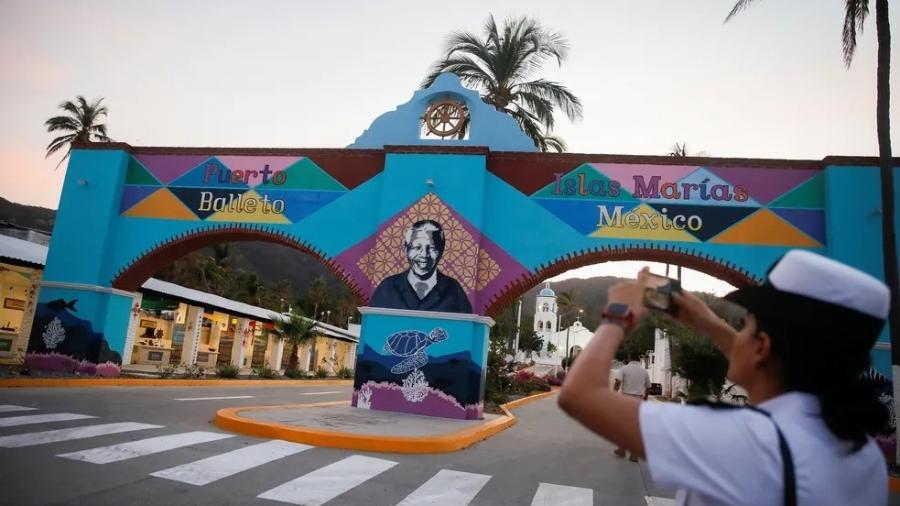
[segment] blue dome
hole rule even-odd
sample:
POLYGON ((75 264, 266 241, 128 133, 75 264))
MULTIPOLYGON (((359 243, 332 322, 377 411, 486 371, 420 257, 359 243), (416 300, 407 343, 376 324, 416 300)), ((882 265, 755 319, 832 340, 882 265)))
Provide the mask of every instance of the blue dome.
POLYGON ((539 296, 555 297, 555 293, 552 289, 548 288, 544 288, 539 292, 539 296))

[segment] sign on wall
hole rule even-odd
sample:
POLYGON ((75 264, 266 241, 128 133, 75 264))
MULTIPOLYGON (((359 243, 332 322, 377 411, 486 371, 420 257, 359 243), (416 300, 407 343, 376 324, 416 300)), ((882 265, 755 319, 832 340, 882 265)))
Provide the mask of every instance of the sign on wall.
POLYGON ((818 170, 717 167, 599 163, 586 163, 566 172, 557 172, 546 186, 531 194, 531 198, 566 224, 580 233, 593 238, 658 240, 682 242, 704 242, 712 244, 745 244, 817 248, 826 245, 824 173, 818 170))

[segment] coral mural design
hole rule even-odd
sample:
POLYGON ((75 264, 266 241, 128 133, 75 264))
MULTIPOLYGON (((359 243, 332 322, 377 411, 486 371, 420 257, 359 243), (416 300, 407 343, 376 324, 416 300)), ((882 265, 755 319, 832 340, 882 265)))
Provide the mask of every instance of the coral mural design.
POLYGON ((45 328, 42 337, 44 344, 47 349, 54 350, 59 343, 65 340, 65 330, 62 325, 61 321, 58 317, 54 317, 45 328))
POLYGON ((405 232, 412 224, 422 220, 433 220, 442 224, 446 242, 446 248, 438 266, 440 270, 458 281, 467 295, 471 296, 476 290, 481 290, 501 273, 501 267, 487 252, 480 248, 478 239, 465 227, 452 210, 433 193, 429 193, 413 205, 378 233, 372 247, 356 261, 357 266, 367 277, 372 286, 378 286, 386 277, 402 272, 408 268, 407 260, 404 255, 403 237, 405 232))
POLYGON ((424 375, 419 369, 414 369, 403 381, 401 390, 405 399, 411 402, 416 403, 421 402, 427 396, 429 387, 424 375))

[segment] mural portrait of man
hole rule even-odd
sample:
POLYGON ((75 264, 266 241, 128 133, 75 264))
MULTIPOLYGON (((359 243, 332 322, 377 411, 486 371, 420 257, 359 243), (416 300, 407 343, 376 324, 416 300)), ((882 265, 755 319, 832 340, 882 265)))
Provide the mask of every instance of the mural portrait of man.
POLYGON ((372 295, 369 305, 373 307, 465 313, 472 313, 471 304, 458 281, 439 272, 437 267, 445 248, 445 239, 442 226, 438 222, 431 220, 422 220, 415 223, 406 231, 403 242, 409 267, 406 271, 386 278, 381 282, 372 295))

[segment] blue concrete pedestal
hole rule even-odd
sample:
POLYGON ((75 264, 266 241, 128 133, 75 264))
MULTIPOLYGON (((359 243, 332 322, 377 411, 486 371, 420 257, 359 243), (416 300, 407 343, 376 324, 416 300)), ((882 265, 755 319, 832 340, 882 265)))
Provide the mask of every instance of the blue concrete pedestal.
POLYGON ((489 329, 495 322, 490 318, 476 315, 363 307, 359 309, 363 316, 352 402, 355 407, 461 419, 482 419, 485 382, 485 366, 489 342, 489 329))

